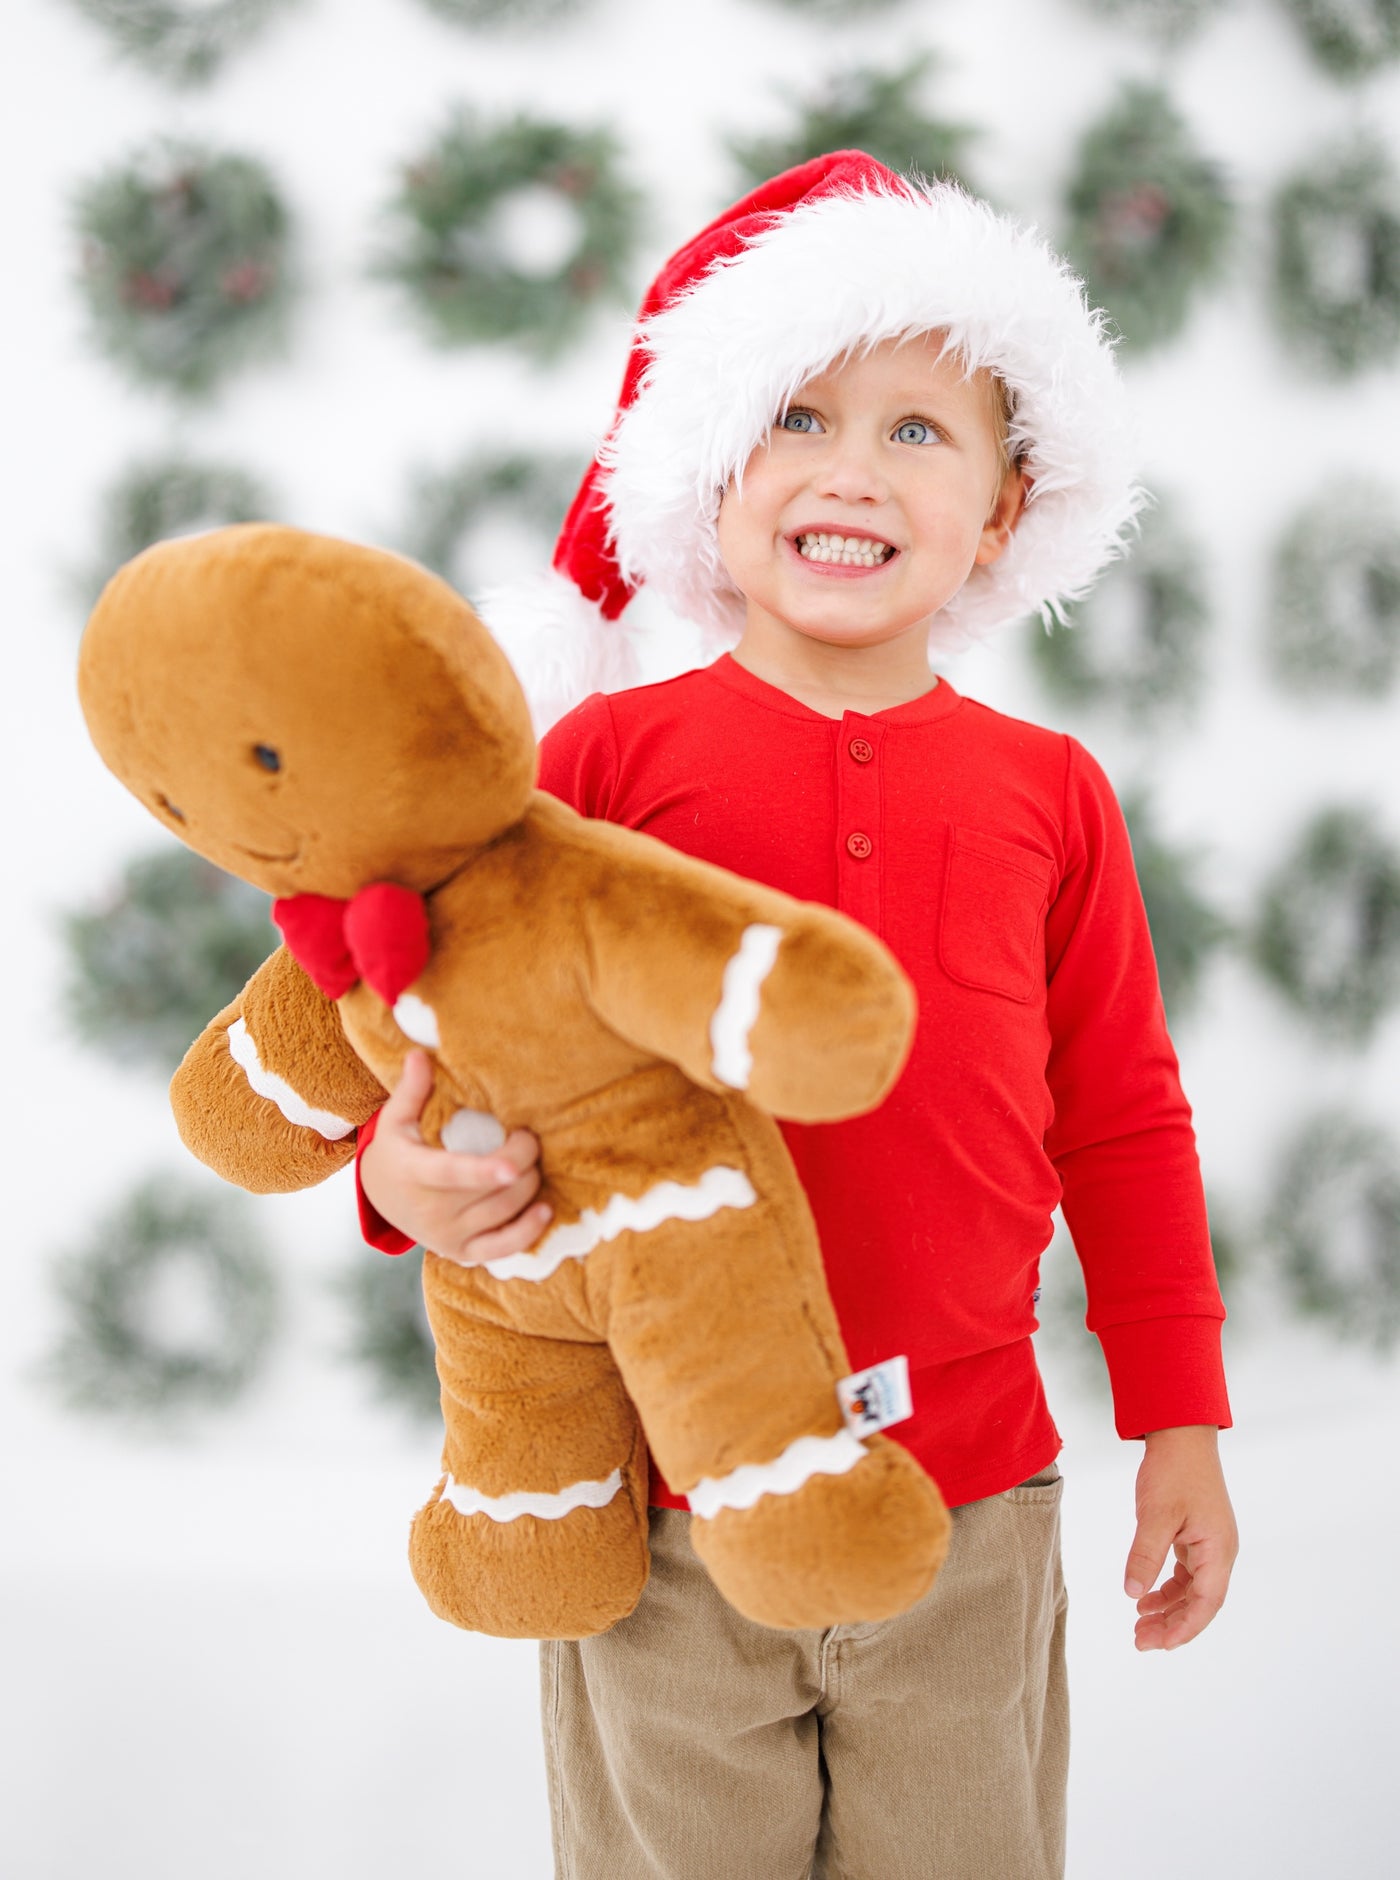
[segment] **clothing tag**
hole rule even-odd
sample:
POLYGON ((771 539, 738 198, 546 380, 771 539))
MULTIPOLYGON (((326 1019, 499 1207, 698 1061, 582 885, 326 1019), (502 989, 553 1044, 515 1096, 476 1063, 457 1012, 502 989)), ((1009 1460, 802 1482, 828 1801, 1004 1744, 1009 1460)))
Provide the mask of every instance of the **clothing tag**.
POLYGON ((865 1436, 912 1417, 912 1400, 907 1356, 899 1355, 839 1381, 836 1388, 846 1426, 857 1436, 865 1436))

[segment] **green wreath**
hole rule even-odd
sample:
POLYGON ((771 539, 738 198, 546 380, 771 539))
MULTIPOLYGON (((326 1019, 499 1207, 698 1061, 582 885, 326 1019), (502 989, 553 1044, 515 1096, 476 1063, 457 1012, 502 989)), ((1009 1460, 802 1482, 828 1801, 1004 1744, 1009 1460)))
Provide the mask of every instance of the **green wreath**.
POLYGON ((170 1072, 215 1013, 232 1000, 277 944, 266 896, 179 846, 131 861, 114 888, 93 907, 61 918, 69 966, 65 997, 69 1019, 86 1042, 124 1064, 137 1063, 170 1072))
POLYGON ((275 508, 263 486, 254 477, 232 466, 174 455, 134 463, 115 480, 103 497, 100 547, 90 570, 76 581, 82 597, 89 608, 116 569, 158 540, 228 524, 272 518, 275 508))
POLYGON ((1336 376, 1348 376, 1391 361, 1400 349, 1400 178, 1380 142, 1363 138, 1318 160, 1283 186, 1274 199, 1272 309, 1280 336, 1305 360, 1336 376))
POLYGON ((531 28, 553 23, 579 10, 582 0, 422 0, 431 11, 452 24, 469 28, 531 28))
POLYGON ((500 126, 484 126, 461 109, 419 160, 404 168, 401 186, 387 213, 394 228, 387 248, 371 264, 373 274, 401 285, 435 337, 445 344, 519 342, 542 361, 554 358, 574 340, 602 296, 629 299, 629 264, 639 236, 641 197, 621 176, 617 142, 607 130, 585 131, 519 116, 500 126), (577 221, 577 238, 560 260, 551 256, 536 273, 509 259, 493 221, 526 191, 564 205, 577 221))
POLYGON ((165 1412, 220 1406, 240 1396, 260 1368, 277 1323, 277 1294, 269 1261, 249 1237, 243 1205, 226 1196, 210 1197, 161 1177, 143 1181, 95 1230, 84 1248, 63 1258, 55 1281, 69 1321, 45 1368, 49 1382, 71 1407, 90 1411, 165 1412))
POLYGON ((1028 642, 1035 668, 1049 695, 1070 705, 1119 710, 1141 725, 1191 710, 1201 691, 1203 653, 1210 617, 1202 555, 1184 532, 1173 509, 1164 503, 1149 511, 1128 557, 1110 567, 1090 597, 1065 610, 1067 625, 1049 628, 1033 623, 1028 642))
POLYGON ((289 216, 266 169, 253 159, 167 141, 82 187, 75 200, 74 220, 82 245, 81 285, 99 347, 136 378, 191 397, 207 395, 236 365, 275 353, 285 340, 289 299, 289 216))
POLYGON ((1201 893, 1194 882, 1200 855, 1166 842, 1157 828, 1155 815, 1143 790, 1126 793, 1122 805, 1131 838, 1134 862, 1149 924, 1164 1005, 1172 1018, 1189 1010, 1197 1000, 1204 972, 1216 950, 1233 935, 1231 925, 1201 893))
POLYGON ((344 1355, 371 1377, 376 1395, 426 1420, 440 1416, 440 1387, 435 1364, 435 1349, 424 1306, 422 1286, 422 1252, 418 1247, 398 1257, 366 1256, 363 1247, 335 1288, 348 1312, 352 1331, 344 1355))
POLYGON ((861 69, 835 73, 820 91, 799 104, 796 122, 786 136, 751 141, 731 140, 727 146, 751 186, 834 149, 860 149, 900 173, 914 168, 931 177, 945 176, 966 182, 963 151, 977 133, 972 126, 941 122, 923 113, 916 95, 932 63, 932 55, 923 53, 895 73, 861 69))
POLYGON ((1102 16, 1118 19, 1167 41, 1173 41, 1187 36, 1222 8, 1222 0, 1081 0, 1090 10, 1102 16))
POLYGON ((1332 488, 1296 516, 1278 540, 1271 577, 1268 658, 1279 684, 1305 695, 1320 691, 1367 699, 1382 697, 1393 687, 1400 667, 1400 515, 1393 491, 1374 481, 1355 479, 1332 488))
POLYGON ((1356 1046, 1365 1043, 1400 997, 1400 850, 1381 832, 1369 810, 1342 806, 1317 813, 1288 857, 1263 884, 1248 946, 1254 962, 1289 1003, 1322 1034, 1356 1046))
POLYGON ((1146 350, 1178 334, 1198 293, 1222 274, 1235 219, 1219 167, 1195 149, 1185 123, 1160 87, 1129 82, 1122 87, 1116 103, 1081 139, 1075 173, 1068 192, 1065 249, 1084 277, 1091 300, 1108 309, 1126 343, 1146 350))
POLYGON ((1344 79, 1356 79, 1367 75, 1400 56, 1400 0, 1284 0, 1284 5, 1303 34, 1314 56, 1332 75, 1344 79))
POLYGON ((72 0, 80 12, 106 32, 120 53, 178 86, 205 84, 215 75, 229 55, 255 36, 275 13, 286 9, 297 0, 202 0, 202 4, 178 4, 176 0, 72 0))
POLYGON ((433 570, 471 598, 482 584, 471 564, 471 537, 480 526, 494 519, 517 520, 541 540, 540 563, 547 563, 579 479, 577 460, 512 453, 502 455, 472 456, 446 470, 423 474, 416 478, 409 505, 413 521, 404 538, 404 552, 433 570))
POLYGON ((1304 1315, 1327 1322, 1344 1337, 1367 1341, 1379 1350, 1391 1350, 1400 1339, 1400 1148, 1386 1132, 1340 1110, 1328 1110, 1315 1115, 1284 1148, 1279 1160, 1274 1199, 1264 1223, 1268 1241, 1280 1254, 1282 1276, 1294 1302, 1304 1315))

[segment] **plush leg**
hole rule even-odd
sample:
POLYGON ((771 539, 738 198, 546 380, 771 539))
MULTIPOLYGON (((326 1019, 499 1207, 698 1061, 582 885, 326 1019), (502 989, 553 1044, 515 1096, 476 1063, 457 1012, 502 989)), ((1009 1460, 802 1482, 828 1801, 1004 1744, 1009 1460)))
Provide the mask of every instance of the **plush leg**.
POLYGON ((863 1458, 843 1475, 813 1474, 792 1491, 769 1490, 744 1507, 730 1507, 692 1521, 691 1542, 721 1592, 744 1616, 769 1627, 799 1629, 884 1620, 910 1609, 930 1589, 947 1552, 951 1524, 938 1489, 907 1451, 880 1434, 865 1439, 863 1458))
POLYGON ((601 1632, 633 1609, 647 1579, 647 1458, 637 1419, 606 1346, 527 1334, 471 1313, 450 1262, 425 1258, 425 1290, 437 1351, 446 1429, 442 1479, 411 1527, 410 1562, 417 1582, 435 1613, 464 1628, 507 1637, 582 1638, 601 1632))
POLYGON ((914 1604, 929 1589, 946 1552, 950 1521, 938 1490, 905 1450, 882 1436, 859 1442, 844 1427, 834 1386, 849 1369, 829 1300, 814 1229, 802 1199, 788 1190, 783 1170, 750 1140, 756 1197, 701 1221, 668 1220, 647 1232, 624 1235, 610 1248, 609 1338, 660 1467, 671 1485, 692 1500, 694 1545, 721 1591, 740 1612, 764 1625, 797 1629, 888 1618, 914 1604))

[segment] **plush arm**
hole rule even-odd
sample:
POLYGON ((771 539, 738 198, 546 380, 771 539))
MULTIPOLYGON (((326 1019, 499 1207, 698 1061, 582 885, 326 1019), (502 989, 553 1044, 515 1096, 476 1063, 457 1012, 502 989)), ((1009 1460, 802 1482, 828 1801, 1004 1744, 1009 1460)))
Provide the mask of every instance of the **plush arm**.
POLYGON ((171 1084, 171 1101, 181 1138, 194 1155, 227 1180, 253 1192, 283 1192, 315 1185, 354 1158, 357 1128, 384 1103, 386 1092, 354 1053, 344 1035, 335 1005, 322 995, 283 946, 272 954, 236 999, 210 1023, 185 1056, 171 1084))
POLYGON ((588 835, 604 863, 581 902, 591 961, 590 997, 599 1016, 629 1042, 674 1062, 703 1088, 741 1090, 761 1110, 796 1121, 822 1121, 864 1113, 880 1104, 903 1068, 913 1036, 916 1012, 913 988, 895 960, 871 934, 832 910, 799 901, 683 855, 634 832, 591 821, 588 835))

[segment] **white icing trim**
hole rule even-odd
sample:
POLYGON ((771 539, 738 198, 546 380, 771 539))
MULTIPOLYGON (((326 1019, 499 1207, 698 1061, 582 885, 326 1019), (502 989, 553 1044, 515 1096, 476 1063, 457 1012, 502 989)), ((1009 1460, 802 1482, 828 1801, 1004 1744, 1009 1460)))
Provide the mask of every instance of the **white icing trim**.
POLYGON ((720 1002, 713 1016, 710 1028, 713 1073, 722 1083, 739 1090, 747 1089, 753 1062, 747 1039, 759 1013, 761 985, 773 968, 783 936, 781 928, 756 922, 745 929, 738 949, 725 966, 720 1002))
POLYGON ((491 1497, 455 1481, 449 1473, 440 1497, 462 1515, 484 1514, 494 1521, 506 1523, 527 1515, 546 1520, 557 1520, 582 1507, 600 1508, 609 1504, 622 1487, 621 1469, 615 1469, 605 1480, 574 1483, 555 1493, 518 1491, 499 1497, 491 1497))
POLYGON ((327 1140, 341 1140, 355 1128, 354 1124, 329 1111, 317 1109, 307 1103, 287 1081, 262 1065, 256 1044, 248 1030, 244 1019, 240 1017, 229 1027, 226 1035, 230 1055, 243 1071, 251 1088, 260 1096, 274 1103, 286 1120, 297 1125, 314 1129, 327 1140))
POLYGON ((402 1032, 414 1043, 430 1049, 437 1049, 440 1045, 440 1035, 436 1015, 432 1008, 416 994, 405 992, 396 1001, 391 1014, 402 1032))
POLYGON ((802 1487, 812 1476, 845 1474, 864 1458, 867 1451, 850 1431, 844 1428, 829 1437, 809 1435, 796 1439, 772 1463, 743 1465, 721 1478, 703 1478, 686 1497, 694 1515, 711 1519, 724 1508, 745 1509, 752 1507, 764 1493, 789 1494, 802 1487))
POLYGON ((536 1250, 517 1253, 484 1263, 486 1271, 499 1280, 526 1279, 539 1282, 551 1276, 565 1260, 585 1258, 594 1248, 626 1231, 647 1232, 668 1220, 701 1221, 727 1207, 742 1208, 753 1205, 758 1197, 746 1175, 738 1169, 719 1166, 709 1169, 693 1187, 674 1182, 662 1182, 637 1198, 614 1195, 601 1210, 585 1209, 577 1221, 561 1224, 544 1237, 536 1250))

